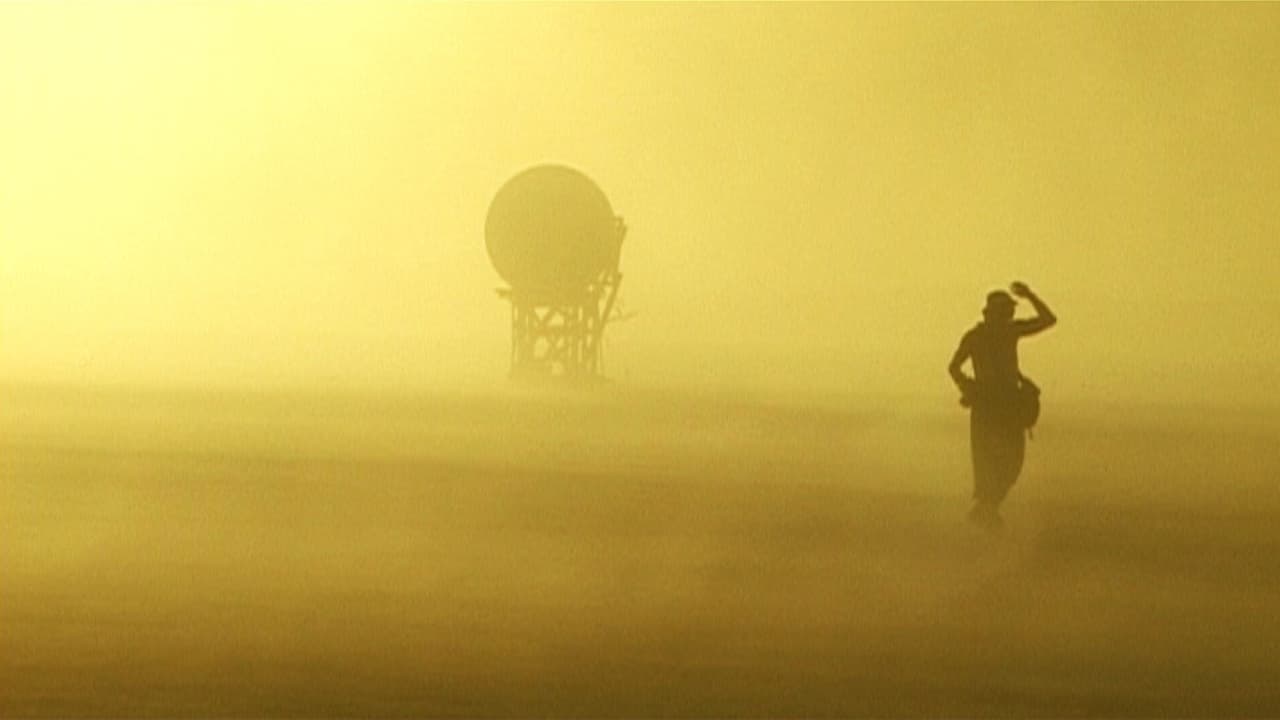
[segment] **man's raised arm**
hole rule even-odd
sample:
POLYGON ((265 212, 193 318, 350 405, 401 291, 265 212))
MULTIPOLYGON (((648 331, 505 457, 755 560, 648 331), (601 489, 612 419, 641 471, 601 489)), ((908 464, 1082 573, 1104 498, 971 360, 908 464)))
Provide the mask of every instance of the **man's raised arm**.
POLYGON ((1014 295, 1025 299, 1032 305, 1036 312, 1036 317, 1016 322, 1021 335, 1027 335, 1037 333, 1049 328, 1056 324, 1057 318, 1047 304, 1025 284, 1021 282, 1014 282, 1011 286, 1011 291, 1014 295))

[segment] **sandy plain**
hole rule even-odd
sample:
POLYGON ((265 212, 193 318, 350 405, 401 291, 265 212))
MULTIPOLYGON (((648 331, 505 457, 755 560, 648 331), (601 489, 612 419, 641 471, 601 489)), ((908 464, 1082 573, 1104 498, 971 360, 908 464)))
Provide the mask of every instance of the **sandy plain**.
POLYGON ((1280 716, 1280 415, 1266 410, 1047 406, 998 536, 966 526, 968 475, 965 416, 948 401, 858 398, 801 400, 603 388, 575 394, 417 395, 103 391, 10 387, 0 405, 0 711, 4 717, 812 716, 1280 716))

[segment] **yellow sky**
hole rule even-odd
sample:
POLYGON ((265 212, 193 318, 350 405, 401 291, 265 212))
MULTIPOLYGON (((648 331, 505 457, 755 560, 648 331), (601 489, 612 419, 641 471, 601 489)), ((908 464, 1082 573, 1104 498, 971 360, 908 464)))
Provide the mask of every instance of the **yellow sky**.
POLYGON ((1280 235, 1280 5, 494 5, 405 3, 51 2, 0 4, 0 381, 194 384, 367 383, 414 387, 503 381, 509 329, 481 238, 485 209, 501 182, 528 165, 549 160, 574 165, 595 178, 632 228, 623 253, 624 301, 637 317, 610 329, 606 360, 612 374, 632 382, 948 393, 944 363, 990 288, 1021 277, 1039 289, 1063 319, 1059 328, 1023 349, 1025 368, 1061 397, 1278 403, 1280 235))

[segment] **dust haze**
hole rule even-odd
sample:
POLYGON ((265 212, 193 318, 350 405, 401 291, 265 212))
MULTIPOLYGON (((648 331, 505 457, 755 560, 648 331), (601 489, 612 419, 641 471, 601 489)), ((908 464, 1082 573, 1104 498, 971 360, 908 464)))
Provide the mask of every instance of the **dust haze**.
POLYGON ((529 716, 1274 715, 1280 712, 1276 569, 1280 415, 1276 198, 1280 196, 1280 8, 1270 5, 429 4, 425 3, 0 3, 0 677, 0 716, 529 716), (562 162, 593 177, 630 228, 621 254, 623 321, 607 327, 603 384, 570 390, 509 383, 510 318, 484 247, 484 214, 497 189, 518 170, 562 162), (1055 330, 1022 345, 1022 368, 1045 387, 1044 410, 998 536, 968 528, 968 423, 944 368, 961 335, 978 320, 985 292, 1026 279, 1062 318, 1055 330))

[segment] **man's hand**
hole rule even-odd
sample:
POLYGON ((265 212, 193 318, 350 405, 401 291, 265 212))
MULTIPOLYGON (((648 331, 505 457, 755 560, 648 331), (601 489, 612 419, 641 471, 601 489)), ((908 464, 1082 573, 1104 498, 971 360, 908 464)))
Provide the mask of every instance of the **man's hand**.
POLYGON ((1025 283, 1016 281, 1010 285, 1011 293, 1015 296, 1023 298, 1029 298, 1033 296, 1033 292, 1031 290, 1025 283))

